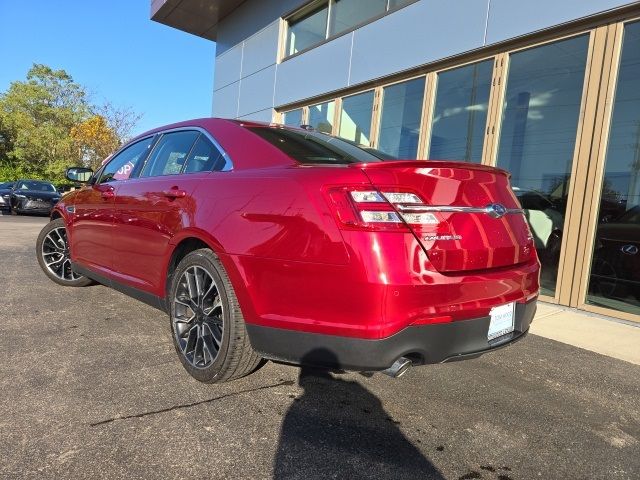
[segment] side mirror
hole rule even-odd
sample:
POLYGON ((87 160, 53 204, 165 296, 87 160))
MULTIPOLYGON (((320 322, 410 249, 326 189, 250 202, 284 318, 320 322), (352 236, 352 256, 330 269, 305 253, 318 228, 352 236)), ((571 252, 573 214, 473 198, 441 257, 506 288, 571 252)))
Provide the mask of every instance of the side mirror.
POLYGON ((65 177, 69 180, 73 182, 82 183, 87 183, 93 175, 93 171, 91 169, 83 167, 71 167, 66 170, 65 177))

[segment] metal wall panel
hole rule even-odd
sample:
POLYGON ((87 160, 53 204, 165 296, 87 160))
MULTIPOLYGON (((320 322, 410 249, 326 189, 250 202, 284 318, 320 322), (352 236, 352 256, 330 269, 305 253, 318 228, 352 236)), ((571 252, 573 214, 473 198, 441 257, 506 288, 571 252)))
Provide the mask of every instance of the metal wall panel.
POLYGON ((245 40, 264 28, 282 16, 298 8, 309 1, 307 0, 248 0, 243 3, 232 13, 226 17, 218 24, 217 45, 218 54, 222 54, 230 48, 245 40))
POLYGON ((214 117, 231 118, 237 117, 239 92, 240 83, 239 81, 218 90, 213 93, 213 103, 212 113, 214 117))
POLYGON ((488 4, 488 0, 422 0, 363 27, 355 31, 352 56, 350 84, 352 85, 394 73, 469 50, 482 47, 488 4))
POLYGON ((533 1, 491 0, 487 30, 486 44, 491 44, 533 32, 618 7, 634 2, 615 0, 537 0, 533 1))
POLYGON ((241 72, 242 52, 242 44, 240 44, 221 55, 217 56, 215 60, 214 81, 214 91, 239 80, 241 72))
POLYGON ((245 115, 268 108, 273 107, 273 97, 276 67, 277 66, 273 65, 252 75, 242 78, 240 82, 240 99, 238 113, 239 116, 245 115))
POLYGON ((242 62, 241 76, 245 77, 276 63, 278 51, 279 21, 276 21, 267 27, 249 38, 244 42, 242 62))
MULTIPOLYGON (((337 38, 296 57, 289 59, 278 65, 275 94, 275 104, 279 105, 325 93, 348 86, 352 33, 337 38)), ((373 54, 377 57, 377 53, 371 52, 373 54)))
POLYGON ((263 110, 246 115, 238 118, 240 118, 244 120, 248 120, 266 122, 270 123, 272 121, 274 110, 270 108, 269 109, 263 110))

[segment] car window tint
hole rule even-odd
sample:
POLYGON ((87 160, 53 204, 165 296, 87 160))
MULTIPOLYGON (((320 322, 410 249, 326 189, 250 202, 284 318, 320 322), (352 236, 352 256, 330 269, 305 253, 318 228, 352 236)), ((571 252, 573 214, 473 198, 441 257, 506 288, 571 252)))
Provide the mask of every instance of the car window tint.
POLYGON ((129 178, 135 167, 138 163, 145 155, 152 142, 153 137, 148 137, 127 147, 119 153, 104 167, 99 183, 103 183, 117 181, 125 180, 129 178))
POLYGON ((374 149, 364 148, 353 143, 328 135, 312 131, 301 131, 276 128, 257 127, 249 129, 293 159, 303 164, 341 164, 377 162, 391 159, 389 155, 378 155, 374 149))
POLYGON ((150 156, 142 172, 141 177, 147 177, 179 174, 194 143, 199 134, 197 131, 179 131, 165 134, 161 137, 150 156))
POLYGON ((55 188, 52 184, 44 182, 34 181, 25 181, 19 183, 17 189, 24 190, 36 191, 47 192, 51 193, 56 192, 55 188))
POLYGON ((221 153, 212 142, 208 140, 202 133, 198 138, 187 159, 184 173, 191 173, 216 170, 221 169, 224 165, 224 160, 221 153))

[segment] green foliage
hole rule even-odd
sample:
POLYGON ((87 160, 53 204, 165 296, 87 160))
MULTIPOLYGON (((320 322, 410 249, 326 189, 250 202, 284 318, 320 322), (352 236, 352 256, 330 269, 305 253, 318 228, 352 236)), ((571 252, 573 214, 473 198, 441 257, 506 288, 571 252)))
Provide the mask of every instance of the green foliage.
POLYGON ((105 121, 103 137, 115 138, 107 148, 109 154, 124 141, 127 134, 117 125, 111 126, 109 112, 118 112, 93 105, 84 87, 77 83, 63 70, 54 70, 44 65, 34 64, 27 74, 26 80, 13 82, 5 93, 0 94, 0 181, 23 177, 47 179, 56 182, 63 181, 65 169, 71 166, 97 162, 94 156, 105 154, 103 145, 97 153, 94 138, 86 139, 73 133, 100 111, 105 121))

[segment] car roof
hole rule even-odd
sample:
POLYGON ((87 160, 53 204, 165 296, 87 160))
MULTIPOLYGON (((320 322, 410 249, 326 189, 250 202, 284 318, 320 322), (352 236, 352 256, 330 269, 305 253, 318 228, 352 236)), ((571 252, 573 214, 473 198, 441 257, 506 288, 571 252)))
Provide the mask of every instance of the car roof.
POLYGON ((295 130, 302 130, 297 128, 287 127, 277 124, 263 122, 236 120, 216 118, 199 118, 166 125, 150 130, 132 139, 128 144, 132 143, 143 138, 169 130, 193 127, 207 131, 220 145, 228 155, 233 165, 234 170, 241 169, 262 168, 297 165, 297 162, 280 150, 250 131, 251 128, 279 128, 295 130))
POLYGON ((54 184, 50 181, 38 179, 19 179, 12 183, 27 182, 37 182, 42 183, 49 184, 53 185, 54 184))

